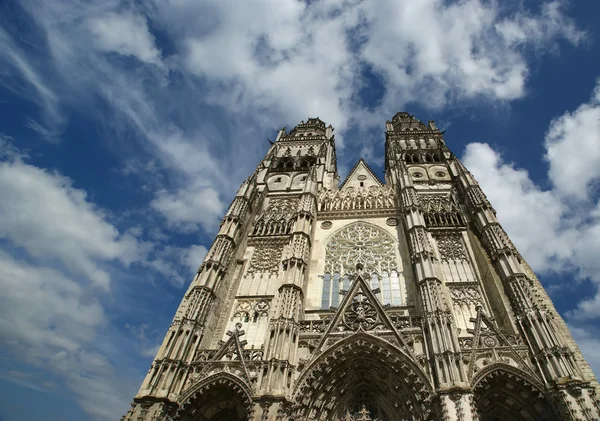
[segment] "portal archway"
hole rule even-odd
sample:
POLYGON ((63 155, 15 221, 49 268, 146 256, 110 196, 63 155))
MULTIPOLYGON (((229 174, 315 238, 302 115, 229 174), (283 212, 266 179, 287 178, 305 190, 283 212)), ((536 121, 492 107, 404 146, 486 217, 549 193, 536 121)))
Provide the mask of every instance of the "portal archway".
POLYGON ((194 386, 182 396, 179 410, 173 420, 180 421, 247 421, 251 402, 250 393, 242 380, 228 373, 219 373, 204 380, 194 386))
POLYGON ((297 410, 295 415, 297 420, 317 419, 338 420, 343 419, 349 413, 356 413, 364 408, 370 412, 372 418, 382 421, 419 421, 428 419, 431 409, 431 384, 418 365, 399 349, 385 341, 365 333, 357 333, 347 338, 341 340, 322 354, 301 375, 294 393, 297 410))
POLYGON ((543 390, 543 385, 533 378, 515 367, 506 364, 498 363, 483 369, 475 378, 473 382, 474 398, 480 417, 480 421, 559 421, 552 399, 548 399, 543 390))

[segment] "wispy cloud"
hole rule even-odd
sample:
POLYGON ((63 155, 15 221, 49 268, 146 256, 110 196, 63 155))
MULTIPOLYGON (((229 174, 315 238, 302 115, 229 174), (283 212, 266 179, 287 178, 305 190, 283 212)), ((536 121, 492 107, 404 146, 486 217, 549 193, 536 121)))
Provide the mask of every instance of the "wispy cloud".
POLYGON ((119 14, 110 12, 102 16, 90 18, 85 24, 94 37, 94 43, 97 49, 104 52, 120 54, 126 56, 132 56, 143 62, 159 65, 162 65, 161 58, 161 53, 155 45, 154 38, 148 28, 145 16, 140 15, 129 12, 119 14))
POLYGON ((29 59, 28 55, 15 41, 13 36, 0 27, 0 61, 5 69, 0 76, 0 83, 9 90, 26 97, 38 104, 42 113, 42 121, 30 116, 26 118, 27 125, 32 129, 48 139, 54 140, 55 136, 61 133, 66 120, 60 106, 60 99, 58 95, 50 86, 42 75, 43 70, 39 67, 39 63, 34 63, 29 59))

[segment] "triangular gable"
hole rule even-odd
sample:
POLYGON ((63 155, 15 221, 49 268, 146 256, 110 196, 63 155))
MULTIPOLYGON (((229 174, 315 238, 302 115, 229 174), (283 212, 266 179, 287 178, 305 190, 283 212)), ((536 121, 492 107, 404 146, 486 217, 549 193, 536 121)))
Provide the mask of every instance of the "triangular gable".
POLYGON ((363 187, 369 187, 373 186, 382 187, 383 184, 379 178, 375 174, 362 158, 361 158, 350 172, 342 184, 340 189, 351 187, 356 187, 354 188, 363 187))
MULTIPOLYGON (((237 323, 233 331, 227 331, 226 333, 229 337, 228 341, 223 342, 218 352, 214 356, 212 360, 216 362, 222 361, 225 356, 231 353, 237 355, 237 359, 233 361, 239 361, 242 365, 246 381, 247 381, 251 384, 243 353, 243 347, 247 344, 247 340, 240 340, 240 337, 246 333, 242 329, 242 323, 237 323)), ((205 370, 209 369, 211 367, 207 367, 205 370)))
POLYGON ((477 307, 477 317, 469 319, 474 325, 474 329, 467 329, 467 332, 473 334, 471 357, 469 362, 468 373, 470 377, 474 374, 475 364, 478 353, 487 348, 493 348, 493 344, 491 347, 486 343, 486 337, 492 337, 496 339, 492 343, 497 342, 501 346, 506 347, 510 349, 510 354, 518 363, 523 369, 531 371, 529 366, 502 332, 496 325, 493 319, 488 317, 483 311, 482 307, 477 307))
POLYGON ((383 330, 390 331, 402 348, 410 355, 412 355, 412 351, 405 343, 386 313, 383 307, 376 297, 374 293, 359 271, 336 312, 322 337, 316 349, 319 351, 323 351, 328 338, 335 332, 346 331, 366 332, 383 330))

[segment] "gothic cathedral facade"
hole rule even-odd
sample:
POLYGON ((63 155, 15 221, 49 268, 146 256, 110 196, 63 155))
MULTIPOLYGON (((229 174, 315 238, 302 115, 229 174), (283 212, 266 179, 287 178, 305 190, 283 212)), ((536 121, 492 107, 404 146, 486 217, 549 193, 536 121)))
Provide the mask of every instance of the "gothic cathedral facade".
POLYGON ((340 185, 332 127, 314 117, 290 130, 282 129, 253 174, 242 185, 222 221, 219 232, 182 301, 125 421, 330 421, 345 420, 414 421, 437 420, 478 421, 600 420, 599 386, 591 370, 541 284, 496 219, 495 211, 475 179, 446 145, 433 120, 425 124, 403 111, 385 125, 385 180, 380 179, 361 158, 340 185))

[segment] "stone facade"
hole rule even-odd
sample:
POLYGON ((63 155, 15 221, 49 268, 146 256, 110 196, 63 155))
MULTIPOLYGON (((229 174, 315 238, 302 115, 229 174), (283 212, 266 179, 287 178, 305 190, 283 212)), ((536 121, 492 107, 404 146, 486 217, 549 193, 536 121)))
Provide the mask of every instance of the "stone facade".
POLYGON ((361 159, 340 186, 337 170, 333 129, 317 118, 280 132, 255 172, 243 183, 222 222, 219 233, 187 291, 149 371, 124 421, 456 420, 461 421, 600 420, 598 383, 542 286, 498 222, 494 210, 474 178, 448 148, 432 120, 426 125, 403 111, 386 123, 385 180, 380 180, 361 159))

